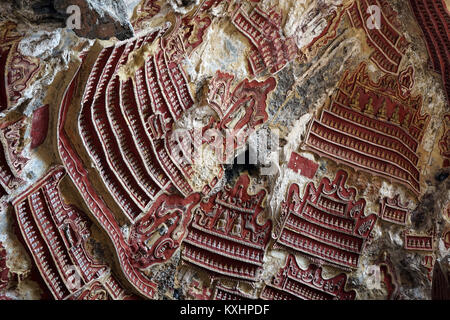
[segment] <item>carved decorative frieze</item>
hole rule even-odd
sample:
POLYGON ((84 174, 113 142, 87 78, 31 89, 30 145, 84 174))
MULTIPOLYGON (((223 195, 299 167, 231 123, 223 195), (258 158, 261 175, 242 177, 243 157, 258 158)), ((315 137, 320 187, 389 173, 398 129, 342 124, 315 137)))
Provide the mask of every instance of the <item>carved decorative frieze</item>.
MULTIPOLYGON (((76 88, 81 68, 76 73, 64 95, 59 116, 59 152, 71 178, 77 187, 99 223, 107 232, 113 242, 122 267, 129 281, 145 296, 153 297, 155 286, 142 271, 153 264, 164 262, 175 252, 184 236, 184 229, 190 216, 191 207, 198 197, 194 192, 208 193, 219 180, 223 173, 223 167, 219 167, 207 181, 203 179, 198 186, 198 169, 191 164, 179 160, 175 155, 178 150, 188 151, 194 146, 186 144, 188 135, 176 140, 174 125, 181 117, 183 113, 195 104, 181 62, 188 53, 178 24, 167 33, 169 26, 101 50, 97 56, 85 60, 94 59, 85 87, 76 88), (73 133, 67 131, 67 114, 77 107, 71 104, 71 98, 82 89, 81 106, 78 119, 79 137, 104 185, 131 224, 130 237, 124 235, 110 209, 99 197, 85 169, 86 165, 69 138, 73 133), (128 79, 122 75, 130 53, 144 47, 152 46, 152 52, 128 79), (172 194, 176 189, 185 199, 172 194)), ((264 81, 250 81, 245 79, 234 88, 226 105, 222 105, 224 112, 218 122, 210 122, 210 128, 241 130, 253 129, 267 120, 266 105, 267 96, 275 87, 275 78, 269 78, 264 81)), ((246 140, 238 141, 231 147, 243 146, 246 140)), ((209 141, 201 141, 207 145, 209 141)))
POLYGON ((408 219, 411 213, 409 209, 404 205, 400 203, 399 195, 397 195, 392 199, 384 197, 380 205, 380 213, 379 215, 382 220, 396 224, 402 225, 404 226, 408 223, 408 219))
POLYGON ((445 247, 447 250, 450 249, 450 227, 449 227, 444 231, 443 236, 442 236, 445 247))
POLYGON ((34 260, 41 275, 55 299, 69 299, 80 290, 84 290, 92 285, 92 282, 100 280, 107 283, 116 283, 112 287, 104 286, 107 295, 114 299, 122 299, 127 295, 110 273, 109 269, 105 264, 95 261, 86 249, 86 242, 90 234, 88 221, 82 212, 74 206, 67 205, 60 195, 59 184, 65 174, 65 170, 61 167, 55 167, 45 177, 13 201, 19 227, 26 244, 34 260))
POLYGON ((430 254, 423 256, 422 264, 427 270, 427 276, 429 281, 432 282, 432 275, 435 262, 436 259, 435 258, 433 254, 430 254))
POLYGON ((212 290, 210 287, 203 284, 197 279, 193 279, 190 283, 188 288, 187 289, 186 296, 194 300, 210 300, 212 294, 212 290))
POLYGON ((384 72, 398 74, 400 64, 409 44, 400 30, 400 25, 398 21, 397 14, 392 8, 387 0, 357 0, 347 11, 354 28, 362 28, 365 32, 368 45, 373 49, 371 60, 384 72), (370 6, 376 6, 380 11, 380 26, 376 25, 377 21, 373 20, 371 14, 370 6))
POLYGON ((265 286, 261 294, 260 298, 266 300, 295 300, 299 299, 304 300, 354 300, 356 296, 355 290, 347 291, 345 289, 347 281, 347 274, 340 274, 332 278, 326 279, 322 276, 322 268, 312 264, 305 270, 299 267, 293 255, 289 255, 285 267, 279 270, 270 283, 265 286))
POLYGON ((410 230, 405 230, 404 235, 404 248, 407 250, 419 251, 432 252, 434 249, 434 242, 435 240, 434 235, 434 231, 430 231, 426 233, 415 233, 410 230))
POLYGON ((217 129, 222 131, 225 137, 229 132, 234 135, 232 143, 223 140, 223 144, 220 148, 223 156, 219 158, 222 163, 228 163, 230 154, 234 157, 234 150, 244 147, 251 132, 259 126, 263 124, 268 120, 269 116, 267 112, 267 99, 269 95, 276 87, 276 78, 270 77, 263 81, 251 80, 245 79, 239 83, 231 90, 235 75, 218 71, 210 82, 207 98, 208 105, 216 112, 220 120, 212 125, 217 129))
POLYGON ((255 281, 262 267, 264 254, 269 240, 272 225, 270 220, 260 226, 259 218, 264 212, 262 205, 267 191, 263 190, 254 195, 249 195, 247 190, 250 182, 248 175, 241 175, 233 188, 227 188, 211 197, 203 199, 196 210, 192 221, 188 228, 188 233, 183 243, 182 260, 205 269, 215 274, 228 276, 234 278, 255 281))
MULTIPOLYGON (((126 278, 134 287, 139 292, 146 297, 155 298, 156 285, 151 281, 133 265, 130 252, 130 248, 124 237, 112 211, 108 208, 103 199, 98 195, 89 178, 88 172, 67 133, 66 125, 68 113, 70 111, 71 101, 76 93, 78 81, 80 75, 81 65, 76 71, 71 80, 65 92, 62 100, 58 120, 58 148, 60 156, 72 181, 80 192, 90 211, 99 224, 104 230, 112 242, 118 258, 120 266, 126 278)), ((94 94, 92 84, 89 90, 92 90, 91 100, 94 94)), ((98 66, 93 72, 100 73, 98 66)), ((126 202, 120 202, 125 206, 126 202)))
POLYGON ((405 77, 400 79, 390 75, 385 75, 377 82, 372 81, 367 71, 367 65, 363 62, 355 73, 346 72, 340 84, 338 92, 333 98, 330 105, 324 109, 320 118, 312 120, 306 141, 307 149, 358 169, 364 170, 396 181, 411 189, 414 193, 418 194, 420 190, 420 181, 418 148, 421 142, 430 117, 421 114, 422 100, 421 96, 415 97, 410 96, 404 89, 410 87, 406 82, 405 77))
POLYGON ((17 33, 15 24, 11 22, 7 21, 0 24, 0 111, 6 110, 18 102, 23 95, 24 91, 33 80, 39 71, 39 60, 36 58, 23 56, 18 49, 18 44, 21 39, 21 35, 17 33))
POLYGON ((363 252, 365 244, 376 221, 377 216, 373 214, 365 216, 364 211, 366 201, 362 198, 356 201, 356 189, 345 187, 348 175, 345 171, 339 170, 333 182, 326 178, 322 179, 317 189, 312 182, 307 185, 303 199, 300 201, 299 188, 298 184, 292 184, 288 191, 287 198, 281 205, 281 214, 284 221, 276 243, 277 247, 282 247, 292 251, 301 253, 320 263, 330 264, 345 270, 357 269, 360 256, 363 252))
POLYGON ((254 7, 249 13, 242 7, 238 5, 232 17, 232 22, 235 27, 247 37, 250 42, 251 46, 250 52, 248 58, 252 75, 258 75, 267 69, 270 73, 275 74, 286 66, 286 64, 295 58, 297 54, 297 48, 294 38, 284 38, 281 29, 282 15, 274 8, 268 12, 258 6, 254 7))
POLYGON ((450 48, 449 32, 450 28, 450 15, 445 0, 409 0, 412 10, 423 33, 431 61, 431 66, 433 70, 441 74, 447 98, 447 102, 450 103, 450 80, 448 76, 450 69, 450 64, 449 60, 450 48))
MULTIPOLYGON (((309 59, 315 57, 319 49, 325 46, 337 37, 337 30, 346 12, 345 5, 340 5, 336 6, 332 3, 323 3, 325 6, 325 9, 328 4, 331 9, 330 14, 322 19, 326 20, 326 27, 322 31, 322 32, 312 39, 312 41, 304 48, 302 48, 302 53, 309 59)), ((303 37, 302 37, 307 27, 306 25, 300 25, 296 31, 297 35, 297 39, 301 41, 303 37)), ((317 21, 317 15, 311 15, 311 19, 310 23, 320 25, 324 22, 317 21)), ((316 30, 313 31, 316 35, 316 30)))
POLYGON ((235 76, 218 71, 210 83, 208 97, 207 101, 220 117, 220 123, 216 126, 220 129, 226 129, 238 131, 244 128, 253 129, 267 121, 268 115, 266 110, 267 104, 267 97, 276 88, 276 80, 271 76, 264 81, 250 80, 245 79, 236 86, 231 93, 231 85, 235 76))
POLYGON ((193 12, 183 17, 182 22, 182 26, 181 31, 184 44, 186 50, 188 55, 189 55, 197 48, 202 44, 204 36, 206 33, 212 22, 211 18, 208 12, 219 4, 223 2, 223 0, 201 0, 201 2, 198 6, 193 12))

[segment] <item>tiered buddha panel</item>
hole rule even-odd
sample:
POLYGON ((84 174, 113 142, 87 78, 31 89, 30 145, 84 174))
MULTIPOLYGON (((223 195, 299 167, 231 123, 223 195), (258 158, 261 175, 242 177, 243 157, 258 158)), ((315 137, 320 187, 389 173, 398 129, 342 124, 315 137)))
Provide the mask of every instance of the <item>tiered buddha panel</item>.
POLYGON ((280 247, 308 256, 311 260, 332 265, 345 270, 352 270, 357 268, 360 256, 371 231, 376 221, 376 215, 372 214, 368 216, 364 216, 365 199, 355 200, 356 190, 352 188, 347 189, 345 185, 348 176, 345 171, 339 170, 333 182, 326 178, 322 179, 317 190, 312 182, 307 185, 303 199, 300 202, 299 188, 298 184, 292 184, 289 189, 287 198, 282 204, 281 214, 284 221, 275 246, 280 247))
POLYGON ((284 39, 281 28, 282 16, 274 10, 266 12, 258 6, 254 7, 249 14, 240 6, 239 6, 233 15, 232 20, 233 25, 248 38, 251 44, 251 48, 248 59, 252 74, 257 75, 267 69, 273 74, 281 70, 285 65, 296 57, 297 53, 297 47, 293 38, 284 39))
MULTIPOLYGON (((175 123, 194 104, 181 61, 187 54, 184 50, 183 36, 178 23, 168 34, 168 25, 161 29, 104 49, 96 44, 89 52, 82 54, 82 63, 75 72, 70 73, 71 81, 62 98, 58 128, 58 150, 69 175, 84 199, 94 217, 113 242, 121 267, 129 282, 144 296, 154 298, 156 286, 145 274, 145 269, 156 263, 161 263, 170 258, 182 241, 192 206, 197 203, 201 192, 206 195, 219 180, 223 172, 222 166, 207 177, 189 162, 178 161, 178 150, 187 151, 194 146, 185 143, 187 136, 180 139, 176 136, 175 123), (132 51, 150 52, 139 66, 126 65, 132 51), (130 236, 123 234, 122 223, 131 223, 130 236), (78 128, 67 120, 78 116, 78 128), (168 232, 162 232, 167 226, 168 232)), ((221 107, 227 111, 220 120, 209 124, 216 129, 246 130, 267 121, 266 104, 267 95, 275 88, 275 78, 269 78, 264 81, 249 81, 245 79, 235 88, 227 105, 221 107)))
POLYGON ((186 227, 192 216, 192 210, 200 202, 200 195, 196 193, 186 197, 181 196, 174 194, 163 194, 155 201, 147 214, 130 228, 128 241, 133 265, 139 268, 144 269, 156 263, 162 263, 168 260, 180 246, 183 239, 186 233, 186 227))
POLYGON ((399 199, 399 195, 391 199, 384 197, 380 206, 380 218, 385 221, 405 226, 408 222, 408 218, 410 214, 410 210, 405 206, 401 204, 399 199))
POLYGON ((224 300, 235 301, 250 300, 254 300, 257 298, 256 297, 250 294, 246 293, 242 291, 237 287, 230 288, 220 283, 218 283, 215 287, 214 295, 213 296, 213 300, 224 300))
POLYGON ((61 197, 58 186, 65 174, 65 170, 61 167, 55 167, 46 176, 13 202, 20 230, 27 246, 34 260, 41 275, 55 299, 73 299, 81 296, 88 297, 83 293, 92 291, 93 286, 100 287, 105 293, 105 298, 116 299, 124 299, 128 296, 105 264, 94 261, 87 251, 85 243, 89 236, 88 221, 82 212, 74 207, 66 205, 61 197))
MULTIPOLYGON (((58 150, 68 174, 83 198, 91 213, 109 237, 113 244, 121 268, 128 281, 133 285, 136 290, 146 297, 153 298, 155 295, 156 285, 152 282, 134 267, 130 255, 130 247, 126 242, 116 218, 105 202, 104 197, 100 197, 96 189, 91 181, 91 175, 80 156, 81 151, 74 146, 73 141, 73 129, 70 128, 71 122, 67 122, 68 118, 76 116, 79 112, 74 110, 73 101, 77 101, 78 83, 82 75, 83 65, 80 65, 71 76, 70 83, 63 95, 60 109, 58 117, 58 150)), ((86 59, 87 55, 84 54, 79 58, 86 59)))
POLYGON ((357 0, 347 11, 353 26, 357 28, 361 28, 365 31, 367 38, 367 43, 374 51, 371 56, 371 60, 382 70, 389 73, 397 74, 399 70, 399 66, 408 46, 406 39, 399 30, 400 26, 397 18, 397 14, 391 7, 387 0, 357 0), (379 26, 376 26, 377 21, 372 21, 372 13, 371 6, 375 6, 380 9, 381 18, 379 26), (373 26, 368 23, 371 21, 373 26))
POLYGON ((315 265, 311 265, 305 270, 301 269, 298 265, 293 255, 289 255, 285 267, 279 270, 276 276, 272 279, 270 283, 265 286, 260 296, 261 299, 268 300, 296 300, 300 299, 305 300, 355 300, 356 294, 355 290, 345 291, 347 276, 346 274, 341 274, 329 279, 324 279, 322 275, 322 268, 315 265))
POLYGON ((433 70, 441 74, 448 102, 450 102, 450 81, 449 77, 450 69, 450 63, 449 59, 450 53, 450 42, 449 38, 450 26, 450 15, 448 9, 444 0, 409 0, 412 10, 423 33, 431 61, 433 70))
POLYGON ((119 205, 123 208, 126 215, 133 223, 140 215, 148 209, 152 201, 163 191, 174 185, 184 196, 194 192, 189 182, 192 177, 192 169, 188 164, 178 163, 173 158, 172 150, 177 146, 170 136, 173 123, 180 118, 183 113, 194 104, 184 72, 179 62, 177 37, 156 39, 159 33, 155 32, 146 36, 111 47, 103 49, 98 56, 85 89, 79 123, 82 139, 104 182, 119 205), (134 79, 121 80, 118 73, 119 67, 126 62, 130 52, 153 42, 159 45, 155 53, 147 58, 144 65, 136 71, 134 79))
POLYGON ((411 232, 407 230, 405 233, 404 238, 404 248, 408 250, 419 251, 425 251, 432 252, 434 249, 434 239, 433 235, 423 234, 415 234, 409 233, 411 232))
POLYGON ((46 104, 33 111, 32 119, 31 134, 30 132, 31 138, 31 144, 29 148, 34 149, 40 146, 45 140, 47 136, 49 124, 50 116, 49 104, 46 104))
POLYGON ((234 278, 255 281, 262 268, 265 249, 269 240, 272 225, 270 219, 263 225, 259 225, 258 218, 265 211, 261 205, 267 192, 263 190, 255 195, 248 195, 247 190, 250 180, 248 175, 241 175, 233 188, 228 188, 201 202, 191 223, 188 227, 188 233, 183 243, 182 260, 207 270, 213 275, 222 275, 234 278))
MULTIPOLYGON (((17 104, 22 97, 25 90, 35 78, 39 71, 39 60, 36 58, 23 56, 18 50, 18 46, 22 36, 17 30, 17 25, 9 21, 4 22, 0 22, 0 111, 5 111, 17 104)), ((25 117, 14 123, 4 123, 1 128, 2 132, 0 151, 0 197, 9 193, 24 182, 18 177, 22 168, 28 160, 21 157, 18 150, 20 133, 24 125, 25 117)))
POLYGON ((367 66, 363 62, 356 72, 346 74, 341 82, 337 93, 332 100, 330 105, 324 109, 320 118, 312 120, 306 141, 306 148, 318 154, 348 165, 401 183, 417 194, 420 192, 420 180, 418 148, 422 140, 425 128, 429 121, 429 115, 421 116, 422 96, 412 98, 407 92, 413 78, 410 74, 414 70, 410 67, 405 73, 401 73, 398 79, 389 75, 384 76, 376 83, 372 82, 366 70, 367 66))

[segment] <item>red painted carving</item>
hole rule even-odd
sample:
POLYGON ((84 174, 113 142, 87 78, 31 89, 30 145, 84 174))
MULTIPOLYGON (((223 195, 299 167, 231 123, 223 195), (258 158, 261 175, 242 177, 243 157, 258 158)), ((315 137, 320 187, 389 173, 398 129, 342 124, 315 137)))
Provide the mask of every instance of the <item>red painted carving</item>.
POLYGON ((9 278, 9 269, 6 264, 6 249, 4 248, 2 243, 0 241, 0 300, 2 295, 8 284, 9 278))
MULTIPOLYGON (((168 26, 161 29, 101 50, 93 64, 85 60, 73 78, 64 95, 61 105, 58 124, 58 150, 67 171, 98 223, 107 233, 113 243, 121 266, 128 280, 141 294, 150 298, 154 297, 156 286, 145 274, 143 270, 155 263, 162 263, 171 257, 184 237, 184 230, 189 220, 192 207, 198 200, 199 195, 193 192, 208 193, 215 185, 223 173, 223 167, 214 172, 214 176, 198 185, 194 175, 198 174, 190 163, 185 163, 176 158, 174 151, 188 147, 184 139, 173 139, 175 135, 174 124, 194 103, 186 76, 181 63, 188 53, 180 29, 181 20, 177 18, 177 23, 167 35, 168 26), (131 78, 119 77, 119 68, 127 62, 130 52, 152 43, 152 53, 131 78), (124 234, 109 206, 110 201, 115 201, 131 225, 129 235, 124 234), (79 143, 73 142, 74 130, 67 118, 78 115, 79 143), (90 72, 85 86, 77 88, 78 78, 86 68, 90 72), (111 197, 104 201, 98 194, 98 188, 107 188, 111 197), (93 187, 91 176, 98 175, 104 185, 93 187), (81 90, 81 110, 72 102, 81 90), (94 166, 88 165, 80 154, 86 151, 94 166), (177 190, 182 196, 173 195, 177 190)), ((253 128, 267 120, 266 105, 267 94, 275 88, 275 79, 270 78, 262 82, 245 80, 234 89, 230 103, 224 107, 224 118, 217 122, 212 121, 207 127, 242 130, 253 128)))
POLYGON ((4 21, 0 26, 0 45, 2 45, 10 43, 19 40, 22 36, 17 32, 16 28, 17 26, 14 22, 10 21, 4 21))
POLYGON ((380 205, 380 218, 385 221, 401 225, 406 225, 408 222, 408 218, 410 214, 410 210, 404 205, 400 203, 399 195, 397 195, 392 199, 390 199, 385 197, 380 205))
POLYGON ((330 264, 346 270, 357 269, 359 259, 371 231, 374 226, 377 217, 374 213, 366 217, 364 213, 365 203, 364 199, 355 200, 356 192, 354 188, 347 189, 345 185, 348 175, 345 171, 339 170, 333 183, 327 178, 323 178, 317 190, 312 182, 308 184, 302 201, 300 203, 299 188, 298 184, 292 184, 288 192, 288 197, 282 204, 281 215, 284 220, 279 236, 275 234, 278 238, 275 244, 303 254, 320 263, 330 264))
POLYGON ((106 289, 101 282, 97 281, 93 281, 95 282, 90 283, 87 287, 82 290, 81 290, 70 297, 69 300, 112 300, 106 289))
MULTIPOLYGON (((77 83, 80 72, 79 67, 65 92, 62 102, 59 115, 59 122, 58 130, 59 134, 58 145, 60 156, 67 170, 67 172, 84 199, 94 217, 110 238, 114 246, 121 268, 127 279, 135 288, 139 292, 145 296, 151 298, 155 296, 156 285, 132 265, 130 255, 130 249, 113 214, 107 206, 102 198, 100 198, 91 183, 88 177, 88 172, 82 161, 73 146, 65 128, 71 100, 73 97, 77 88, 77 83)), ((87 91, 88 90, 94 90, 93 85, 88 83, 87 91)), ((100 70, 98 66, 94 71, 98 73, 100 70)), ((90 99, 94 95, 92 91, 90 99)))
POLYGON ((232 22, 234 26, 248 38, 251 44, 251 51, 248 57, 252 75, 257 75, 267 69, 273 74, 284 68, 286 64, 295 58, 297 54, 297 48, 294 38, 289 38, 285 39, 282 34, 281 27, 282 18, 281 14, 274 9, 267 12, 258 6, 252 9, 250 13, 245 12, 241 6, 238 6, 232 17, 232 22))
POLYGON ((159 139, 169 134, 173 121, 179 119, 182 113, 193 105, 193 100, 190 94, 185 75, 174 53, 177 49, 177 37, 170 37, 164 40, 154 40, 159 33, 156 32, 117 47, 106 48, 100 53, 85 90, 82 109, 79 121, 83 140, 92 158, 96 160, 96 165, 105 183, 130 220, 134 221, 169 184, 173 184, 184 196, 193 192, 188 182, 190 178, 190 171, 173 164, 169 143, 171 139, 159 139), (118 67, 125 62, 130 51, 152 41, 158 41, 160 48, 136 74, 135 81, 120 81, 117 72, 118 67), (94 93, 93 88, 95 83, 101 83, 100 89, 94 93), (96 70, 105 69, 108 71, 101 74, 96 70))
POLYGON ((224 145, 222 146, 223 156, 220 160, 223 162, 229 161, 226 156, 234 155, 233 151, 244 146, 249 136, 256 127, 266 122, 269 116, 266 111, 267 103, 267 96, 276 88, 276 81, 272 76, 263 81, 250 81, 246 78, 241 82, 231 91, 234 75, 218 71, 210 82, 207 98, 207 101, 210 107, 215 110, 219 117, 218 123, 213 124, 216 129, 230 132, 235 134, 233 144, 224 141, 224 145))
POLYGON ((447 99, 450 103, 450 80, 448 76, 450 72, 450 64, 449 60, 450 52, 450 42, 449 38, 450 26, 450 16, 444 0, 409 0, 412 10, 423 33, 431 61, 431 63, 433 70, 441 74, 447 99))
POLYGON ((231 87, 234 79, 234 75, 227 73, 217 71, 215 75, 210 82, 209 87, 207 101, 220 117, 223 118, 227 112, 230 105, 232 96, 231 87))
POLYGON ((450 247, 450 230, 446 230, 448 231, 444 232, 443 238, 444 244, 446 249, 449 249, 450 247))
POLYGON ((291 156, 288 164, 288 168, 310 179, 312 179, 314 176, 318 168, 318 164, 313 161, 301 156, 298 154, 292 151, 291 156))
POLYGON ((443 158, 443 168, 450 167, 450 114, 446 114, 444 117, 444 133, 442 137, 439 142, 439 144, 440 152, 443 158))
POLYGON ((324 110, 319 120, 315 119, 312 121, 306 142, 307 148, 319 154, 349 165, 356 169, 360 169, 392 179, 410 188, 418 195, 420 189, 417 151, 430 117, 426 115, 421 115, 422 97, 403 97, 406 80, 399 84, 399 79, 390 75, 385 75, 376 83, 370 80, 367 70, 367 65, 363 62, 356 72, 352 73, 347 72, 340 83, 338 92, 333 99, 331 105, 324 110))
POLYGON ((145 2, 139 5, 136 9, 135 13, 135 17, 131 22, 132 25, 135 32, 139 32, 145 29, 145 23, 160 12, 161 8, 161 0, 145 0, 145 2))
POLYGON ((398 81, 399 87, 399 94, 402 98, 406 99, 410 96, 412 88, 414 87, 415 83, 415 72, 414 67, 410 65, 404 70, 399 73, 398 81))
POLYGON ((19 141, 16 139, 19 134, 21 125, 20 120, 14 124, 6 124, 6 127, 0 128, 1 133, 0 138, 2 142, 0 145, 0 186, 1 188, 0 197, 23 184, 23 180, 18 177, 18 176, 27 160, 19 154, 17 154, 19 141))
POLYGON ((240 283, 236 282, 234 286, 230 287, 226 286, 220 282, 216 284, 214 293, 213 300, 229 300, 233 301, 250 300, 254 300, 257 298, 253 295, 245 292, 240 289, 238 285, 240 283))
POLYGON ((188 229, 188 234, 183 243, 182 259, 195 265, 206 269, 216 274, 223 275, 239 279, 255 281, 262 267, 264 252, 269 240, 272 225, 270 219, 263 225, 258 224, 257 219, 265 211, 261 205, 267 192, 263 190, 255 195, 249 195, 247 191, 250 181, 248 175, 241 175, 234 188, 219 192, 213 196, 202 200, 188 229))
POLYGON ((397 18, 397 14, 391 7, 387 0, 360 0, 355 2, 348 10, 348 14, 352 23, 355 28, 362 28, 365 32, 367 37, 367 41, 369 45, 374 51, 371 56, 371 60, 383 71, 394 74, 398 73, 400 64, 403 57, 409 44, 399 30, 400 26, 397 18), (372 27, 367 23, 370 21, 371 13, 368 6, 376 6, 381 9, 381 15, 380 28, 372 27))
POLYGON ((285 267, 279 270, 277 274, 268 285, 265 286, 261 294, 260 298, 266 300, 295 300, 299 299, 306 300, 354 300, 356 295, 355 290, 345 291, 347 276, 346 274, 341 274, 329 279, 324 279, 322 275, 322 268, 312 264, 305 270, 301 269, 298 265, 293 255, 289 255, 285 267))
POLYGON ((85 242, 89 236, 88 221, 80 210, 72 206, 65 204, 60 194, 58 186, 66 171, 61 167, 55 167, 47 175, 13 202, 20 230, 39 271, 55 299, 70 299, 80 291, 90 287, 93 280, 98 279, 103 285, 109 297, 113 299, 122 299, 127 296, 124 289, 120 287, 107 266, 94 260, 86 250, 85 242))
POLYGON ((123 290, 119 282, 113 277, 110 275, 104 279, 96 280, 91 282, 84 287, 67 298, 67 300, 137 300, 140 299, 136 296, 127 294, 125 295, 123 290))
POLYGON ((16 31, 16 25, 11 22, 7 22, 0 24, 0 111, 7 109, 17 103, 22 96, 23 92, 33 80, 39 70, 39 60, 31 57, 26 57, 19 53, 18 46, 21 36, 16 31))
POLYGON ((393 264, 388 254, 384 252, 375 263, 376 265, 380 266, 381 280, 386 288, 387 294, 386 300, 396 300, 400 298, 398 290, 399 288, 399 283, 395 269, 393 264))
POLYGON ((192 208, 199 202, 200 198, 199 194, 194 194, 186 198, 175 195, 170 195, 164 194, 159 197, 152 206, 148 213, 137 223, 133 225, 130 234, 130 247, 133 253, 133 259, 137 267, 142 268, 146 268, 155 263, 160 263, 168 260, 179 247, 185 235, 185 227, 190 219, 192 208))
POLYGON ((421 251, 427 251, 432 252, 434 249, 434 233, 435 232, 431 231, 425 234, 413 234, 411 230, 406 230, 404 233, 404 248, 408 250, 421 251))
POLYGON ((44 142, 47 135, 49 122, 49 105, 44 105, 33 112, 32 120, 31 139, 32 139, 31 146, 32 149, 36 148, 44 142))
POLYGON ((211 20, 207 14, 201 14, 197 15, 194 15, 194 17, 186 17, 182 19, 183 25, 182 29, 184 33, 183 39, 184 43, 186 49, 189 53, 196 49, 203 41, 203 37, 206 32, 206 30, 211 24, 211 20))
POLYGON ((424 265, 428 272, 427 271, 427 276, 429 281, 432 282, 432 278, 434 265, 435 263, 435 259, 433 255, 424 255, 423 258, 422 264, 424 265))
POLYGON ((5 151, 5 156, 11 170, 14 175, 17 176, 21 174, 23 167, 27 164, 30 159, 27 158, 22 155, 23 147, 23 137, 26 125, 26 119, 27 118, 23 117, 17 121, 5 123, 0 126, 0 139, 3 145, 5 151))
POLYGON ((210 83, 208 96, 207 100, 210 105, 217 113, 221 119, 218 125, 218 129, 230 129, 238 131, 245 127, 253 129, 267 121, 268 115, 266 111, 266 101, 269 94, 276 86, 275 78, 271 77, 262 82, 245 79, 237 85, 231 94, 230 88, 235 76, 218 71, 210 83))
POLYGON ((209 287, 203 286, 201 282, 196 279, 194 279, 189 285, 187 289, 187 296, 194 300, 209 300, 211 296, 211 288, 209 287))

